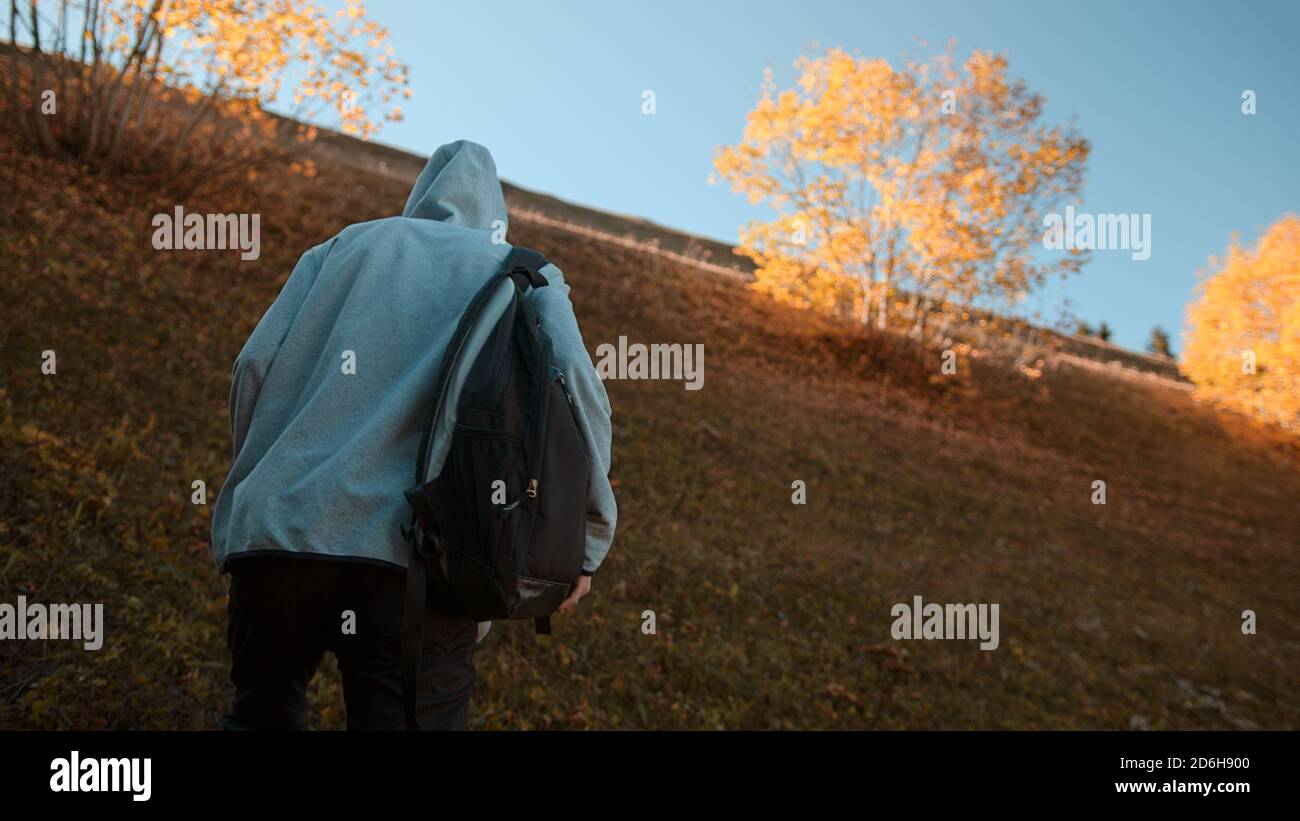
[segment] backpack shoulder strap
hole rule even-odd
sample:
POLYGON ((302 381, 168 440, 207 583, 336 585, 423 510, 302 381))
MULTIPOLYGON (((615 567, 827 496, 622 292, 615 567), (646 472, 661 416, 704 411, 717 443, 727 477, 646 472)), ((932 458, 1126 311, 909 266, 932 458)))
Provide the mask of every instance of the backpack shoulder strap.
POLYGON ((504 273, 514 279, 521 289, 530 286, 534 288, 543 287, 549 284, 547 279, 539 271, 549 263, 543 255, 530 249, 522 247, 514 247, 507 256, 503 264, 504 273))

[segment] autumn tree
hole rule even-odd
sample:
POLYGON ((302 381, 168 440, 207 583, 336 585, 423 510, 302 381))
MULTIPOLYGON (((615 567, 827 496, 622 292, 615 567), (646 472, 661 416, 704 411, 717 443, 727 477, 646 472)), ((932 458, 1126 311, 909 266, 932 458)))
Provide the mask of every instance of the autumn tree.
POLYGON ((1152 328, 1149 340, 1147 344, 1147 351, 1155 355, 1170 358, 1174 357, 1173 356, 1169 334, 1161 327, 1157 325, 1152 328))
POLYGON ((977 50, 958 66, 950 55, 895 67, 883 59, 858 58, 833 48, 822 55, 796 60, 797 82, 793 89, 778 90, 768 69, 757 106, 748 114, 742 142, 717 151, 715 172, 755 203, 766 203, 778 213, 771 222, 752 222, 742 230, 739 252, 755 260, 757 287, 794 303, 851 315, 875 325, 908 324, 920 331, 933 312, 968 306, 978 299, 1018 299, 1050 276, 1078 271, 1085 258, 1081 251, 1048 257, 1039 253, 1042 214, 1080 193, 1089 146, 1073 127, 1042 124, 1043 98, 1007 76, 1007 58, 977 50))
MULTIPOLYGON (((6 75, 6 120, 29 142, 47 154, 64 155, 116 169, 213 176, 248 170, 272 148, 285 146, 285 136, 308 140, 315 132, 295 120, 332 127, 366 138, 379 129, 370 109, 389 105, 398 94, 405 94, 407 71, 386 41, 389 32, 367 17, 361 0, 350 0, 335 15, 315 3, 289 0, 31 0, 23 7, 10 0, 8 34, 14 48, 6 75), (265 109, 276 102, 289 106, 290 121, 268 116, 265 109)), ((390 108, 383 117, 399 120, 401 108, 390 108)))
POLYGON ((1210 260, 1210 275, 1198 285, 1198 298, 1189 306, 1182 369, 1197 385, 1202 396, 1290 428, 1300 427, 1300 218, 1288 213, 1266 231, 1253 248, 1242 248, 1235 239, 1222 259, 1210 260))

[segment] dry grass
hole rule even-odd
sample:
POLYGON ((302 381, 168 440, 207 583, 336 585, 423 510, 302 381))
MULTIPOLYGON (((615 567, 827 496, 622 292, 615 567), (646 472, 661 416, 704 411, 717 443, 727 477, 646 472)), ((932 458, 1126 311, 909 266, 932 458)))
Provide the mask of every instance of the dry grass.
MULTIPOLYGON (((560 619, 553 639, 535 640, 526 624, 497 625, 479 653, 480 687, 471 710, 473 727, 1126 728, 1139 717, 1151 728, 1296 728, 1300 458, 1294 441, 1196 404, 1180 386, 1049 357, 1036 380, 993 358, 970 357, 959 377, 938 377, 938 351, 776 306, 735 282, 675 266, 654 256, 521 221, 511 240, 543 250, 566 271, 589 348, 614 339, 705 343, 705 390, 690 393, 674 382, 610 382, 621 530, 581 614, 560 619), (916 595, 933 602, 999 602, 1003 646, 990 654, 967 642, 892 642, 890 606, 916 595), (1240 611, 1258 611, 1259 635, 1240 634, 1240 611), (1089 503, 1094 478, 1108 482, 1108 505, 1089 503), (808 482, 808 505, 789 503, 794 479, 808 482), (645 609, 657 611, 658 635, 639 632, 645 609)), ((212 500, 228 466, 226 399, 232 358, 302 251, 350 222, 396 213, 407 192, 393 180, 327 167, 313 180, 278 175, 216 200, 186 200, 186 210, 262 212, 262 259, 241 264, 234 253, 156 253, 149 245, 149 216, 176 203, 155 185, 82 176, 76 167, 31 157, 0 141, 0 178, 10 195, 0 215, 4 369, 0 438, 0 600, 104 601, 110 641, 96 654, 57 641, 0 644, 0 727, 212 728, 225 707, 224 586, 206 553, 207 509, 189 504, 190 481, 206 478, 212 500), (58 350, 59 376, 40 376, 40 351, 58 350)), ((312 694, 318 727, 342 725, 337 676, 321 675, 312 694)))

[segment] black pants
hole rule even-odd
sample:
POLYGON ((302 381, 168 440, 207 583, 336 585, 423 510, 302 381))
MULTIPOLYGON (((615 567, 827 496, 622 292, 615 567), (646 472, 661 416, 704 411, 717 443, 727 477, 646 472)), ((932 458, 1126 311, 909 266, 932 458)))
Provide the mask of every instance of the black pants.
MULTIPOLYGON (((290 556, 280 557, 257 556, 233 559, 230 568, 228 643, 232 659, 231 678, 235 687, 233 706, 224 723, 226 729, 283 730, 306 729, 307 687, 327 650, 335 654, 342 676, 348 729, 402 730, 405 725, 401 670, 401 643, 405 577, 402 571, 363 563, 290 556)), ((430 607, 426 611, 417 708, 421 729, 464 729, 475 676, 473 661, 477 627, 473 619, 445 615, 430 607)))

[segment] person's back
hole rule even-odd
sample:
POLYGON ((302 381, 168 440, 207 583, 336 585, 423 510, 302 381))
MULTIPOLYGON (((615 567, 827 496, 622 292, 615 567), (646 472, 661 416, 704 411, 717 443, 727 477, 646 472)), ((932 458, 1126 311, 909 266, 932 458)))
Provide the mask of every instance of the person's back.
MULTIPOLYGON (((399 665, 401 585, 410 550, 400 531, 411 515, 402 493, 412 482, 417 451, 436 391, 435 379, 461 314, 512 248, 503 242, 507 213, 493 162, 485 148, 459 141, 436 151, 413 189, 402 216, 353 225, 306 253, 236 360, 230 407, 235 459, 213 514, 213 554, 222 572, 232 572, 230 627, 235 703, 227 726, 299 726, 305 709, 301 692, 325 649, 335 651, 343 671, 349 726, 401 727, 399 665), (275 644, 292 649, 289 660, 272 655, 275 644), (266 621, 285 624, 273 631, 266 621)), ((578 422, 592 460, 584 576, 596 571, 612 541, 616 512, 609 482, 610 410, 604 390, 583 345, 560 271, 549 265, 541 271, 551 283, 530 295, 571 385, 578 422)), ((444 652, 421 677, 422 726, 462 726, 473 674, 474 622, 429 612, 425 643, 444 652)))

